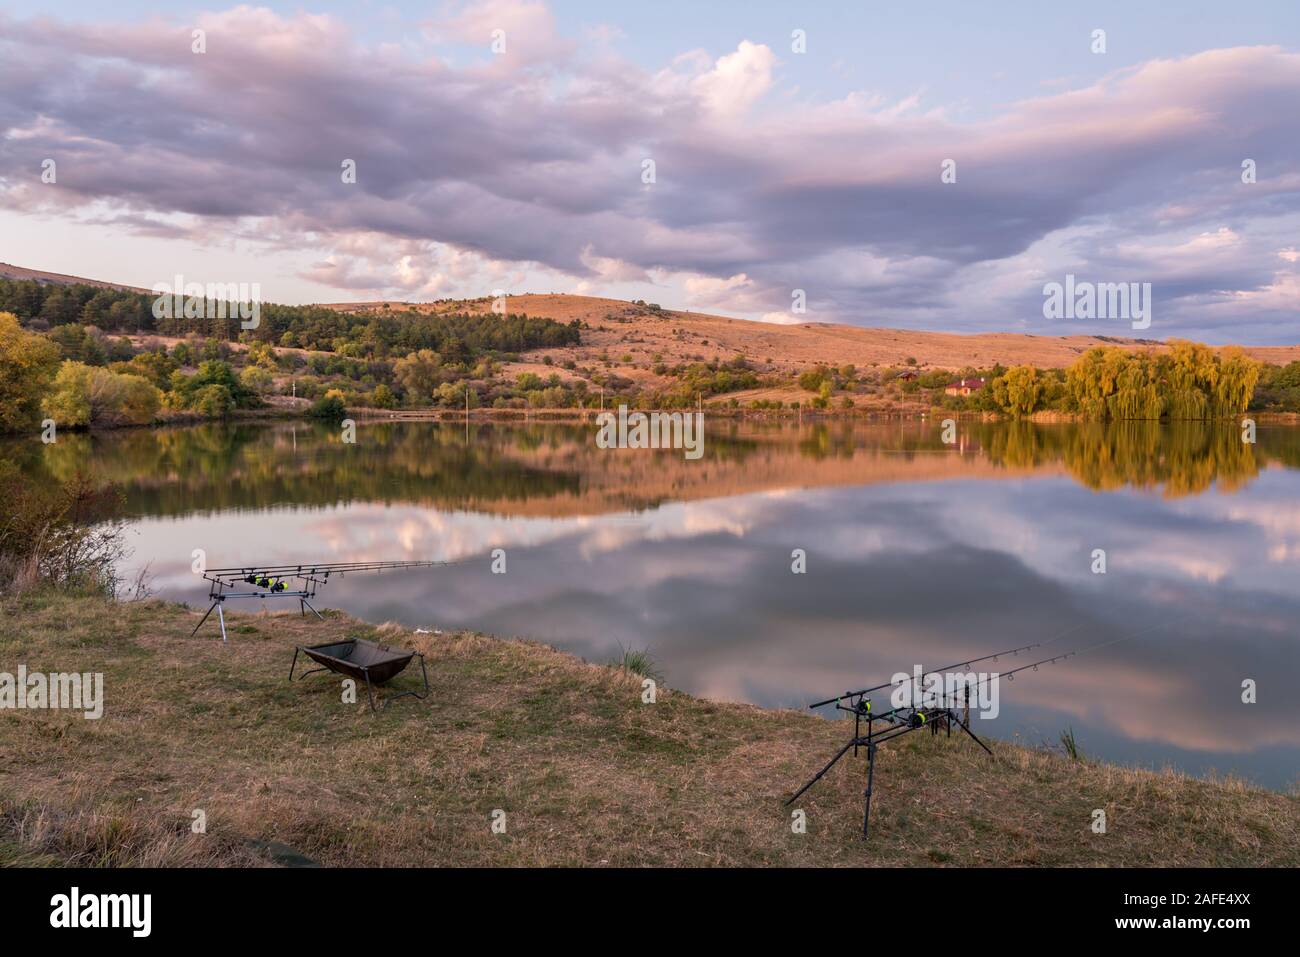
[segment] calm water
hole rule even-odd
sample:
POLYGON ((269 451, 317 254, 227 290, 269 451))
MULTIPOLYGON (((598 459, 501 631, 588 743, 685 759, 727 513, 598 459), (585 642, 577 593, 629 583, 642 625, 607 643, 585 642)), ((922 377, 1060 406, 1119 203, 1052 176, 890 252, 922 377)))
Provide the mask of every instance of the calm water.
POLYGON ((692 463, 671 452, 598 450, 594 427, 361 424, 355 446, 343 444, 336 430, 299 424, 220 426, 62 437, 55 446, 15 442, 2 450, 36 477, 54 479, 88 467, 123 486, 132 520, 133 563, 151 565, 156 593, 204 606, 205 587, 190 571, 192 549, 205 548, 210 566, 263 562, 426 558, 462 560, 453 567, 340 579, 321 591, 318 603, 370 619, 430 628, 469 628, 539 639, 596 661, 610 661, 622 647, 649 648, 670 685, 704 696, 769 705, 800 705, 922 665, 931 667, 1069 632, 1043 654, 1128 637, 1123 641, 1002 684, 1002 716, 975 729, 996 737, 1052 742, 1070 725, 1085 752, 1126 763, 1233 772, 1276 788, 1292 784, 1300 767, 1300 429, 1262 427, 1254 447, 1230 427, 964 424, 957 447, 943 445, 936 421, 810 425, 709 422, 704 459, 692 463), (489 552, 506 549, 508 574, 491 575, 489 552), (1241 704, 1241 681, 1257 680, 1259 704, 1241 704), (794 548, 807 550, 807 574, 790 573, 794 548), (1090 571, 1095 548, 1107 550, 1107 574, 1090 571))

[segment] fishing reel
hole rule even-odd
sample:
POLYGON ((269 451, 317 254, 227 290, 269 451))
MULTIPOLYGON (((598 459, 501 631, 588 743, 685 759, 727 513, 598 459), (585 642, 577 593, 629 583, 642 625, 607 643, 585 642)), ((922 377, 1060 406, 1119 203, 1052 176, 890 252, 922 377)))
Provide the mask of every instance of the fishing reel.
POLYGON ((263 589, 268 589, 274 593, 283 592, 287 587, 285 582, 278 579, 273 582, 268 576, 249 575, 244 578, 247 583, 263 589))

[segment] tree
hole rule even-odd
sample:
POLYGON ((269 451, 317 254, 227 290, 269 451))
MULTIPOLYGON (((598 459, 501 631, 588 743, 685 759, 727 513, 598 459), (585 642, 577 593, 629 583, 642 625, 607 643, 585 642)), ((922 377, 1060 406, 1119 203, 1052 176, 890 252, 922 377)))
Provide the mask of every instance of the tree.
POLYGON ((1018 417, 1030 415, 1039 407, 1044 389, 1044 384, 1037 369, 1031 366, 1023 365, 1008 369, 1005 374, 994 379, 992 383, 993 399, 1003 411, 1018 417))
POLYGON ((427 401, 432 397, 441 380, 442 357, 437 353, 428 349, 419 349, 394 363, 394 376, 408 394, 422 401, 427 401))
POLYGON ((52 390, 43 403, 44 412, 60 426, 73 428, 91 426, 107 427, 148 424, 156 418, 161 402, 161 392, 150 382, 141 376, 117 373, 104 368, 90 366, 79 362, 64 362, 55 378, 52 390))
POLYGON ((129 362, 114 364, 114 371, 141 376, 148 379, 161 390, 168 387, 171 373, 175 371, 180 364, 163 350, 141 352, 132 357, 129 362))
POLYGON ((1170 339, 1168 353, 1157 356, 1149 352, 1129 353, 1118 347, 1097 348, 1088 351, 1066 371, 1066 389, 1071 403, 1087 418, 1124 420, 1168 418, 1194 420, 1238 415, 1247 408, 1260 378, 1262 366, 1233 346, 1217 352, 1204 344, 1170 339))
POLYGON ((219 418, 227 416, 235 407, 235 401, 228 387, 224 385, 214 383, 199 388, 192 396, 191 408, 206 417, 219 418))
POLYGON ((259 395, 263 395, 270 391, 274 382, 272 374, 264 368, 254 365, 249 365, 242 370, 239 377, 241 384, 259 395))
POLYGON ((36 425, 42 400, 57 373, 60 359, 58 348, 45 337, 22 329, 16 317, 10 313, 0 313, 0 432, 20 431, 36 425))
POLYGON ((79 428, 88 426, 91 422, 92 412, 90 397, 90 377, 91 367, 81 362, 67 361, 62 364, 54 381, 53 388, 42 404, 44 414, 55 421, 60 428, 79 428))
POLYGON ((1236 416, 1246 410, 1262 372, 1262 363, 1250 358, 1238 347, 1228 347, 1220 350, 1218 358, 1220 363, 1219 376, 1215 386, 1214 399, 1215 414, 1221 416, 1236 416))
MULTIPOLYGON (((226 362, 218 360, 209 360, 201 362, 197 372, 191 376, 186 376, 178 370, 171 375, 171 388, 174 395, 172 404, 179 407, 199 410, 200 395, 207 396, 204 400, 207 408, 220 408, 224 401, 217 393, 205 392, 210 386, 220 386, 225 392, 225 396, 236 407, 243 408, 260 406, 263 401, 253 390, 239 380, 226 362)), ((216 414, 223 415, 228 411, 224 409, 216 414)))

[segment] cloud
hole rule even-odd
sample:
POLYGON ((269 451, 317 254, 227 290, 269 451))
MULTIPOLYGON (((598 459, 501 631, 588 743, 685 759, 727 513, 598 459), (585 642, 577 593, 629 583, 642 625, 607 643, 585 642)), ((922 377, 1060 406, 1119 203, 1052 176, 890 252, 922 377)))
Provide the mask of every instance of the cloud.
POLYGON ((1151 281, 1157 290, 1156 335, 1197 333, 1211 340, 1295 338, 1296 259, 1285 257, 1300 222, 1300 130, 1289 120, 1300 85, 1300 56, 1271 46, 1214 50, 1140 64, 1090 84, 1012 103, 979 122, 958 123, 920 90, 895 102, 867 89, 817 103, 782 94, 781 64, 768 46, 746 40, 718 55, 696 49, 651 72, 616 56, 604 41, 586 47, 560 36, 547 6, 526 0, 494 0, 443 8, 411 45, 369 47, 339 18, 245 7, 202 15, 208 53, 192 54, 188 27, 154 19, 119 27, 0 17, 0 206, 34 215, 78 215, 95 204, 112 206, 128 229, 183 218, 257 242, 310 250, 316 263, 305 273, 346 290, 374 281, 391 290, 449 289, 421 259, 432 247, 474 260, 460 280, 491 270, 566 277, 588 289, 652 276, 688 297, 755 317, 785 315, 793 288, 806 289, 812 319, 955 329, 1018 328, 1043 332, 1114 332, 1114 327, 1049 324, 1041 315, 1041 285, 1070 271, 1101 281, 1151 281), (346 236, 378 236, 371 262, 345 267, 346 236), (58 158, 58 186, 39 183, 40 161, 58 158), (1259 163, 1259 183, 1240 183, 1240 162, 1248 156, 1259 163), (506 29, 507 54, 490 54, 491 29, 506 29), (940 162, 956 160, 957 182, 940 183, 940 162), (357 183, 341 183, 340 163, 356 161, 357 183), (645 158, 656 161, 656 183, 640 180, 645 158))

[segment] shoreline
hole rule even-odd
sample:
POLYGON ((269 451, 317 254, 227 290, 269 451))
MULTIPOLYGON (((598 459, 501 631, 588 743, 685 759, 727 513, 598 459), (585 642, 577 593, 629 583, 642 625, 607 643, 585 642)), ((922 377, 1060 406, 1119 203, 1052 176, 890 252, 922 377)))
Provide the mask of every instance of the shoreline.
MULTIPOLYGON (((939 408, 909 411, 840 410, 736 409, 705 406, 704 411, 710 416, 732 420, 784 420, 800 423, 871 421, 938 420, 949 417, 959 421, 1020 421, 1040 425, 1097 423, 1103 425, 1130 423, 1169 425, 1186 422, 1225 425, 1234 425, 1245 419, 1254 419, 1258 424, 1279 425, 1300 425, 1300 412, 1245 412, 1240 417, 1211 419, 1163 419, 1092 420, 1076 414, 1042 411, 1021 419, 995 412, 950 410, 939 408)), ((593 422, 602 412, 598 409, 473 409, 468 414, 463 410, 438 409, 386 410, 361 407, 347 410, 343 417, 366 422, 435 422, 505 424, 529 424, 535 421, 578 424, 593 422)), ((176 413, 147 424, 104 425, 61 430, 75 434, 99 434, 128 430, 194 426, 208 424, 287 421, 333 422, 299 410, 275 407, 267 409, 240 410, 221 418, 207 418, 191 413, 176 413)), ((691 412, 691 409, 629 409, 629 412, 691 412)), ((21 433, 9 433, 8 438, 20 437, 21 433)))
MULTIPOLYGON (((540 643, 467 632, 420 634, 393 624, 371 625, 327 609, 322 623, 289 614, 233 613, 227 644, 207 632, 188 637, 202 610, 156 600, 124 602, 40 592, 0 598, 0 611, 17 629, 0 640, 0 670, 23 661, 30 669, 105 672, 105 718, 95 722, 51 711, 14 713, 0 723, 0 750, 12 756, 0 771, 0 856, 28 864, 276 866, 272 844, 324 865, 546 866, 753 865, 1300 866, 1300 798, 1237 781, 1123 767, 991 739, 992 759, 962 737, 914 735, 879 751, 871 839, 861 840, 862 761, 845 761, 796 803, 807 819, 806 833, 793 832, 784 800, 844 743, 846 725, 811 714, 710 701, 659 686, 654 704, 644 703, 642 677, 616 667, 590 663, 540 643), (400 700, 372 715, 365 703, 342 704, 334 675, 286 681, 293 646, 366 636, 427 655, 430 698, 400 700), (1107 809, 1108 834, 1089 828, 1094 808, 1107 809), (206 834, 189 832, 195 807, 207 814, 206 834), (491 832, 494 811, 507 815, 506 834, 491 832)), ((417 687, 409 670, 383 695, 417 687)))

